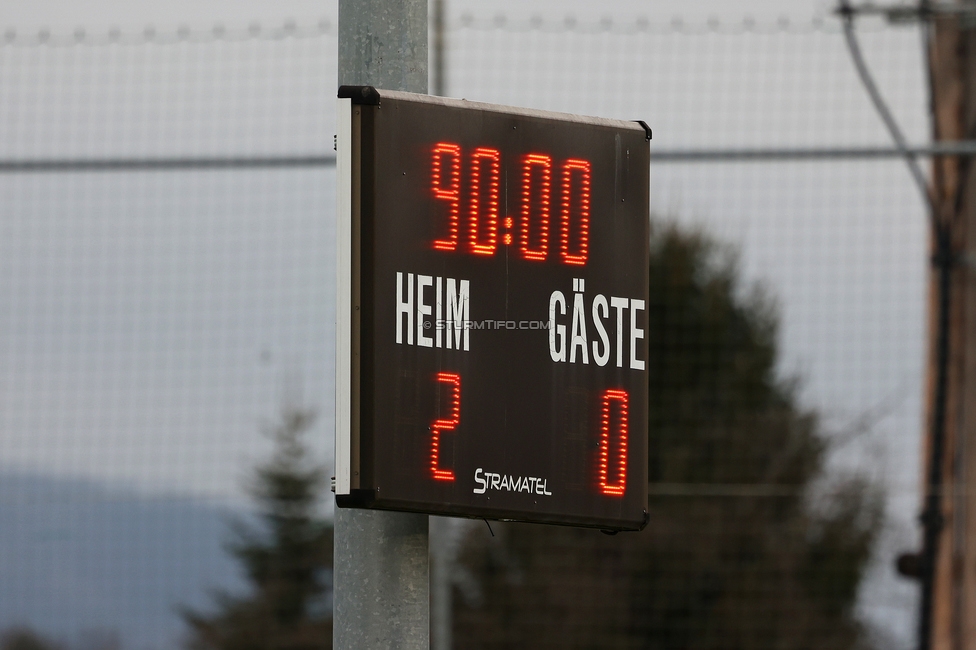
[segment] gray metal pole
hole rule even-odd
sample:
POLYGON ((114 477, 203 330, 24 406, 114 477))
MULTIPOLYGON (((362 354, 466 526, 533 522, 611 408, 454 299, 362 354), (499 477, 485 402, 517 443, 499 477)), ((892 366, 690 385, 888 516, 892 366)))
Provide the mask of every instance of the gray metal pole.
POLYGON ((380 88, 420 93, 428 93, 428 37, 427 0, 339 0, 339 83, 346 85, 370 85, 380 88))
MULTIPOLYGON (((430 532, 431 643, 431 650, 452 650, 452 611, 451 576, 453 561, 453 552, 449 545, 451 520, 443 517, 431 517, 429 527, 430 532)), ((445 0, 431 0, 432 21, 431 66, 431 95, 446 96, 445 41, 445 0)))
POLYGON ((432 0, 433 12, 433 50, 432 54, 433 72, 432 76, 433 80, 432 95, 447 96, 446 75, 446 41, 445 26, 446 0, 432 0))
MULTIPOLYGON (((426 515, 335 508, 334 582, 334 647, 338 650, 369 650, 391 648, 407 650, 427 650, 429 646, 429 523, 426 515)), ((338 81, 344 85, 371 85, 378 88, 426 93, 428 88, 427 0, 339 0, 339 50, 338 81)))

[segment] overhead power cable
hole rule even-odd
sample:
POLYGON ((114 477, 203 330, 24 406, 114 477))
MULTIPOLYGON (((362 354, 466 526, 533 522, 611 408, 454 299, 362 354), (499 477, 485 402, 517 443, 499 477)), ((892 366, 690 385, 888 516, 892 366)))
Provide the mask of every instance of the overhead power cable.
POLYGON ((882 96, 866 64, 854 30, 854 11, 847 0, 841 0, 839 12, 843 19, 843 32, 851 58, 859 77, 875 108, 886 127, 896 147, 903 155, 915 183, 931 213, 934 218, 934 203, 929 191, 926 179, 919 165, 915 154, 911 152, 904 136, 882 96))

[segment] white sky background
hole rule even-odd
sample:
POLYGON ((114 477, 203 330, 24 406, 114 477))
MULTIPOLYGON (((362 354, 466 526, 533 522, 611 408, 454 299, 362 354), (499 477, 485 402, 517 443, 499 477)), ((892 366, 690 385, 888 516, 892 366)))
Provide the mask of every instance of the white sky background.
MULTIPOLYGON (((0 232, 0 442, 0 467, 119 481, 145 490, 241 499, 241 479, 269 447, 256 429, 272 418, 288 377, 301 377, 307 401, 320 408, 319 452, 329 454, 331 423, 331 225, 321 223, 333 206, 333 190, 316 171, 1 177, 0 232)), ((740 247, 745 276, 764 283, 781 304, 784 371, 801 376, 804 400, 824 414, 827 430, 845 432, 870 419, 869 435, 846 447, 836 466, 867 467, 889 487, 892 527, 865 599, 873 617, 888 624, 901 646, 911 642, 913 589, 891 576, 891 556, 915 543, 924 323, 925 228, 919 200, 900 161, 654 167, 652 205, 740 247)), ((464 29, 454 34, 449 71, 469 71, 450 78, 449 95, 615 117, 646 119, 654 129, 654 148, 889 143, 835 34, 757 38, 674 35, 636 41, 617 36, 591 37, 586 49, 562 35, 542 35, 515 60, 483 53, 514 52, 520 36, 464 29), (634 69, 606 64, 625 59, 634 47, 634 69), (696 75, 681 87, 682 69, 696 75)), ((217 62, 167 57, 152 47, 117 53, 101 49, 0 49, 0 156, 268 152, 331 152, 334 71, 315 70, 316 61, 335 61, 321 41, 288 45, 289 74, 276 78, 281 45, 249 44, 237 60, 230 44, 217 62), (225 119, 222 97, 246 112, 225 119), (159 77, 135 79, 145 63, 159 77), (253 78, 236 78, 234 64, 247 69, 253 78), (108 71, 108 78, 83 78, 93 70, 108 71), (298 99, 277 108, 277 97, 298 99)), ((5 3, 0 30, 105 33, 114 25, 129 33, 190 27, 307 24, 336 17, 335 2, 203 0, 36 0, 5 3)), ((674 15, 697 24, 712 16, 734 23, 749 15, 766 25, 785 15, 803 25, 833 7, 822 0, 552 2, 448 0, 449 15, 562 18, 669 21, 674 15)), ((866 56, 910 141, 925 142, 928 130, 916 30, 879 30, 869 24, 862 35, 866 56)))

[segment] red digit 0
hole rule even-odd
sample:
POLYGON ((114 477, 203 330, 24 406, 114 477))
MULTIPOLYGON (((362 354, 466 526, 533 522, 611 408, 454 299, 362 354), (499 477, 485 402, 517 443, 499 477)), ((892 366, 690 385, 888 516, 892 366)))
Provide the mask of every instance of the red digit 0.
POLYGON ((451 394, 450 403, 450 417, 437 419, 431 425, 431 444, 430 465, 433 479, 441 481, 455 481, 455 476, 453 470, 440 468, 440 437, 442 431, 453 431, 459 423, 460 399, 460 375, 452 373, 439 372, 436 376, 437 383, 450 385, 451 394))
POLYGON ((563 166, 560 252, 562 260, 565 264, 584 266, 587 262, 588 254, 591 167, 589 161, 569 158, 563 166), (574 176, 579 179, 576 194, 579 218, 575 252, 570 253, 570 242, 571 218, 573 210, 573 180, 574 176))
POLYGON ((527 154, 523 160, 521 238, 521 249, 524 260, 543 261, 547 258, 550 204, 551 158, 543 154, 527 154), (533 233, 532 222, 533 212, 537 212, 538 224, 533 233), (535 198, 533 194, 533 185, 537 185, 535 198), (537 184, 532 182, 534 178, 538 178, 537 184), (533 169, 537 170, 534 174, 533 169))
POLYGON ((447 237, 433 241, 433 247, 438 250, 453 251, 457 249, 460 199, 461 147, 455 144, 442 142, 435 145, 433 149, 432 161, 431 180, 433 194, 436 199, 447 201, 449 206, 447 237))
POLYGON ((598 459, 598 487, 602 494, 612 496, 623 496, 626 488, 626 476, 628 449, 627 445, 628 433, 628 392, 609 388, 602 396, 602 406, 601 435, 598 459), (614 429, 611 413, 614 409, 617 413, 616 421, 617 425, 614 429), (616 409, 611 407, 616 403, 616 409))
POLYGON ((492 255, 496 249, 499 194, 500 162, 500 154, 497 150, 488 148, 478 148, 472 153, 470 215, 470 249, 472 253, 480 255, 492 255), (483 225, 484 239, 479 239, 479 218, 482 214, 485 218, 483 225), (487 192, 485 207, 481 206, 482 192, 487 192))

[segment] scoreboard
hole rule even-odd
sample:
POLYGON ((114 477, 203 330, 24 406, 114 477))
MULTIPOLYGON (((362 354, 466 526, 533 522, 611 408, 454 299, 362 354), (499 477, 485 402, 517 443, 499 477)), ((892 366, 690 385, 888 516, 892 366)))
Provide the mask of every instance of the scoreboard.
POLYGON ((339 90, 337 147, 338 273, 336 379, 336 503, 341 506, 630 530, 642 529, 647 519, 647 334, 649 227, 649 129, 641 122, 599 119, 346 85, 339 90))

